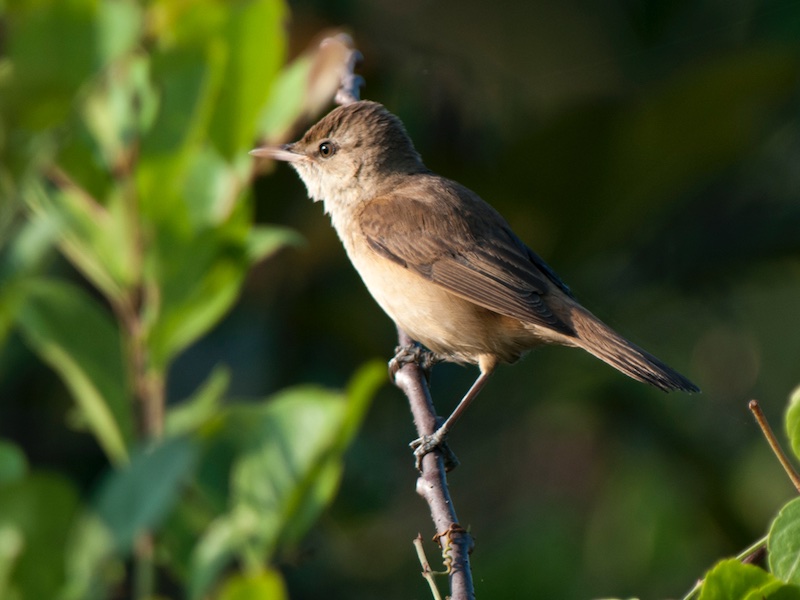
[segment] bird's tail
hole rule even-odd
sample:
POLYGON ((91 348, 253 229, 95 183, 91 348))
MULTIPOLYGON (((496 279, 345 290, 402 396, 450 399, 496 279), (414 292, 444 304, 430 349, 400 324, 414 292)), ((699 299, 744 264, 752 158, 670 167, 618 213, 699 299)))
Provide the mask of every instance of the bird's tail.
POLYGON ((700 392, 699 388, 688 379, 662 362, 652 355, 622 337, 586 310, 576 306, 572 312, 572 327, 577 335, 576 345, 582 348, 633 379, 650 384, 664 391, 681 390, 689 392, 700 392))

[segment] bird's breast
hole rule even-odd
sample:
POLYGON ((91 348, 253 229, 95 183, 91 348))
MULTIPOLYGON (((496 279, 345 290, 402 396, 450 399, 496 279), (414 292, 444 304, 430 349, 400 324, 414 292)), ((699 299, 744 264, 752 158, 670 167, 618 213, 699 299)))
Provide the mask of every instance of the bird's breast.
POLYGON ((457 362, 478 364, 480 356, 489 354, 505 362, 512 362, 537 343, 518 320, 497 314, 460 297, 413 271, 374 252, 365 240, 345 239, 345 246, 351 260, 374 299, 402 330, 443 358, 457 362))

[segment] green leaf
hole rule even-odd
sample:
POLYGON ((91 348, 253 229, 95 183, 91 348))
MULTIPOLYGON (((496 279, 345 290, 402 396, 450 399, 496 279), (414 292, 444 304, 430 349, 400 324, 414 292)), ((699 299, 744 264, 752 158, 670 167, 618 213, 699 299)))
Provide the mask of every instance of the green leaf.
POLYGON ((783 507, 772 524, 768 538, 768 557, 770 570, 777 577, 784 581, 795 584, 800 584, 800 498, 795 498, 783 507))
POLYGON ((790 584, 785 584, 778 582, 774 582, 762 588, 751 592, 745 597, 745 600, 800 600, 800 588, 790 584))
POLYGON ((120 336, 107 313, 95 300, 74 285, 52 280, 39 279, 26 282, 24 286, 25 300, 17 316, 17 324, 27 344, 61 376, 101 446, 112 461, 119 464, 127 460, 127 440, 132 439, 132 415, 126 391, 120 336))
POLYGON ((289 600, 288 592, 282 577, 278 570, 268 569, 252 575, 235 574, 228 578, 224 583, 216 600, 289 600))
POLYGON ((699 600, 742 600, 749 599, 751 593, 756 592, 766 597, 781 586, 781 582, 765 571, 753 565, 743 564, 738 559, 728 559, 718 563, 707 573, 700 593, 699 600))
POLYGON ((8 106, 14 115, 13 124, 36 130, 40 130, 55 125, 65 118, 72 106, 72 99, 81 84, 90 77, 96 65, 96 18, 98 2, 94 0, 43 0, 39 2, 9 1, 6 11, 8 40, 7 50, 12 66, 10 93, 5 94, 2 103, 8 106))
POLYGON ((213 147, 207 146, 192 156, 186 178, 184 196, 188 200, 188 214, 194 229, 199 231, 209 227, 220 225, 229 218, 241 200, 242 187, 248 183, 249 159, 241 159, 232 164, 224 159, 213 147))
POLYGON ((245 244, 246 229, 234 224, 206 230, 196 235, 170 237, 165 229, 161 234, 158 253, 160 260, 152 275, 161 291, 159 314, 149 315, 152 323, 148 341, 153 364, 163 369, 171 359, 206 332, 223 316, 237 298, 250 263, 247 259, 245 244))
POLYGON ((95 505, 99 514, 113 535, 115 546, 119 551, 128 551, 139 533, 157 525, 175 503, 181 487, 192 475, 198 451, 196 443, 188 437, 168 439, 151 449, 141 449, 134 454, 129 465, 110 474, 99 490, 95 505))
POLYGON ((65 554, 66 584, 58 600, 100 600, 108 597, 108 591, 121 584, 125 573, 124 566, 120 558, 114 554, 114 540, 108 528, 96 514, 87 511, 78 518, 67 539, 65 554))
POLYGON ((226 427, 230 435, 236 432, 245 445, 241 454, 233 464, 231 475, 232 510, 243 527, 248 527, 249 550, 266 560, 271 557, 282 533, 292 520, 299 518, 304 522, 309 520, 304 513, 311 512, 318 514, 331 491, 331 480, 336 481, 341 470, 330 462, 344 416, 345 403, 343 395, 313 386, 302 386, 281 392, 265 405, 231 407, 228 413, 226 427))
POLYGON ((201 147, 207 136, 207 129, 214 101, 220 87, 225 60, 225 48, 212 40, 194 41, 184 46, 170 47, 154 54, 150 63, 155 92, 158 98, 158 111, 153 124, 143 136, 136 174, 136 181, 142 214, 150 221, 183 232, 189 225, 187 205, 183 193, 191 156, 201 147))
POLYGON ((12 525, 0 525, 0 598, 9 598, 13 600, 19 597, 17 591, 12 589, 11 579, 15 565, 23 551, 25 541, 24 536, 20 529, 12 525))
POLYGON ((0 550, 9 560, 0 570, 10 567, 8 575, 10 586, 18 591, 21 598, 56 598, 65 580, 65 542, 78 512, 78 495, 71 483, 57 476, 35 473, 24 479, 0 487, 0 546, 6 546, 0 550))
POLYGON ((797 387, 792 393, 790 399, 785 418, 785 426, 787 435, 790 441, 791 446, 796 458, 800 458, 800 387, 797 387))
POLYGON ((189 580, 189 599, 198 600, 207 596, 206 592, 214 583, 217 577, 234 557, 245 541, 242 532, 242 527, 227 515, 216 519, 204 532, 194 550, 191 562, 191 572, 189 580))
POLYGON ((232 3, 222 35, 228 50, 223 86, 219 95, 210 127, 210 138, 223 157, 230 161, 238 155, 245 155, 251 148, 256 138, 258 117, 267 99, 272 82, 283 62, 286 50, 286 36, 284 25, 287 11, 283 0, 241 0, 232 3))
POLYGON ((208 379, 193 396, 176 406, 168 410, 166 417, 165 430, 168 436, 172 436, 190 432, 200 427, 219 412, 222 399, 230 383, 230 371, 227 367, 219 366, 211 373, 208 379))
POLYGON ((339 433, 338 450, 344 452, 352 442, 366 414, 373 397, 380 387, 386 383, 388 375, 385 362, 380 360, 374 360, 362 366, 352 377, 346 389, 348 404, 343 425, 339 433))
POLYGON ((201 597, 230 560, 238 555, 246 565, 255 568, 269 560, 279 544, 293 544, 305 533, 332 499, 341 479, 344 453, 352 441, 376 389, 386 378, 385 365, 376 362, 363 367, 353 378, 345 395, 313 386, 302 386, 280 392, 263 404, 229 406, 223 415, 220 429, 211 441, 206 454, 223 463, 201 475, 201 483, 211 475, 217 482, 219 470, 230 469, 230 510, 214 522, 198 544, 193 557, 191 581, 192 599, 201 597))
POLYGON ((106 70, 95 81, 82 104, 82 115, 86 127, 104 160, 104 168, 108 173, 127 172, 140 137, 150 129, 157 113, 158 101, 150 79, 150 62, 147 55, 136 53, 116 62, 113 69, 106 70))
POLYGON ((0 486, 23 478, 28 471, 27 461, 24 454, 16 445, 4 440, 0 440, 0 486))
POLYGON ((111 2, 102 2, 99 7, 98 24, 98 48, 99 60, 102 64, 119 59, 135 49, 140 40, 143 14, 140 3, 134 0, 115 0, 111 2))
POLYGON ((43 267, 46 260, 49 256, 57 238, 58 230, 53 220, 28 220, 16 224, 13 234, 5 238, 0 237, 7 240, 7 246, 0 256, 0 290, 3 290, 12 281, 34 273, 43 267))
POLYGON ((249 231, 247 242, 247 252, 250 262, 253 264, 265 259, 278 250, 286 246, 299 246, 305 243, 305 239, 299 233, 292 229, 279 226, 269 225, 271 226, 255 226, 249 231))
POLYGON ((342 67, 350 50, 348 46, 335 36, 328 36, 326 45, 315 44, 281 71, 274 82, 268 101, 264 107, 259 120, 259 138, 272 142, 285 140, 292 129, 302 119, 315 116, 330 104, 340 84, 342 67))
POLYGON ((268 140, 284 140, 290 129, 302 116, 305 108, 303 100, 305 95, 314 61, 311 54, 304 54, 299 57, 283 68, 276 78, 268 100, 261 114, 259 124, 259 137, 268 140))
POLYGON ((115 194, 108 200, 109 207, 104 207, 70 181, 62 179, 53 184, 32 185, 26 188, 25 197, 37 220, 43 221, 57 232, 60 248, 65 255, 90 281, 110 299, 122 299, 125 290, 135 279, 134 241, 131 237, 132 226, 122 198, 115 194))
POLYGON ((385 366, 373 363, 360 370, 353 379, 345 395, 309 386, 298 387, 280 393, 263 407, 244 407, 230 414, 229 428, 243 433, 250 445, 232 467, 232 500, 236 509, 259 515, 258 528, 252 532, 253 549, 265 560, 271 556, 278 542, 293 543, 300 539, 333 497, 338 485, 343 467, 343 455, 353 438, 379 383, 385 379, 385 366))

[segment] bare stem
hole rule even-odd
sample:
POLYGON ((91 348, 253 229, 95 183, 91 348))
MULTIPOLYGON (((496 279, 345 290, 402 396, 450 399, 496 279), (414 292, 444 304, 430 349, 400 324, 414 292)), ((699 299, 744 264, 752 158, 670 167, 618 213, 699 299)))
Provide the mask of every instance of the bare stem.
POLYGON ((422 535, 419 533, 413 542, 416 550, 418 558, 422 567, 422 575, 428 583, 434 600, 442 600, 441 595, 436 584, 434 577, 434 573, 431 569, 424 548, 422 535))
POLYGON ((360 97, 360 89, 364 84, 364 79, 359 75, 355 74, 355 66, 363 59, 363 55, 355 47, 352 39, 348 34, 340 33, 334 37, 324 38, 320 44, 323 47, 330 44, 337 44, 345 48, 345 52, 340 73, 340 85, 335 96, 335 102, 340 105, 344 105, 359 101, 360 97))
MULTIPOLYGON (((140 218, 139 201, 132 175, 137 154, 135 143, 118 166, 116 174, 124 191, 125 206, 131 237, 128 242, 136 275, 134 285, 127 289, 122 300, 115 307, 126 346, 134 408, 137 413, 139 439, 147 443, 157 441, 163 436, 165 416, 165 386, 164 373, 151 363, 142 313, 149 299, 143 266, 145 258, 146 246, 140 218)), ((133 587, 136 600, 145 600, 154 596, 156 590, 155 537, 152 529, 140 533, 134 544, 133 587)))
POLYGON ((753 414, 755 418, 770 446, 795 488, 800 494, 800 477, 781 447, 772 430, 757 400, 754 399, 749 402, 748 407, 753 414))
MULTIPOLYGON (((448 568, 451 600, 474 600, 475 596, 469 558, 473 543, 470 534, 459 525, 453 502, 447 484, 444 461, 441 452, 437 449, 423 457, 421 463, 421 472, 416 485, 417 492, 428 504, 436 532, 435 539, 442 549, 444 561, 448 568)), ((420 366, 414 363, 407 363, 398 369, 395 375, 394 383, 407 396, 417 432, 420 437, 432 434, 437 427, 437 418, 424 375, 420 366)), ((408 346, 414 342, 404 331, 398 330, 400 346, 408 346)))

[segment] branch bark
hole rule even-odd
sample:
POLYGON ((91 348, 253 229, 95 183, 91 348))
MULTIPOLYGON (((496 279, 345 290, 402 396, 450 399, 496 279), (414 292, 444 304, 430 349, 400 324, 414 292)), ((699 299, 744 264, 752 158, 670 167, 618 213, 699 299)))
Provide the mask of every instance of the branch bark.
MULTIPOLYGON (((435 539, 442 550, 445 564, 448 569, 450 589, 450 599, 455 600, 474 600, 475 596, 469 558, 473 543, 471 536, 459 523, 447 484, 445 462, 441 452, 437 449, 424 456, 421 463, 422 470, 416 484, 416 491, 428 504, 436 532, 435 539)), ((423 370, 417 363, 406 363, 396 371, 394 384, 405 394, 408 399, 418 436, 430 435, 436 430, 437 418, 423 370)), ((398 338, 400 346, 407 346, 415 343, 406 333, 398 329, 398 338)))

